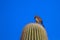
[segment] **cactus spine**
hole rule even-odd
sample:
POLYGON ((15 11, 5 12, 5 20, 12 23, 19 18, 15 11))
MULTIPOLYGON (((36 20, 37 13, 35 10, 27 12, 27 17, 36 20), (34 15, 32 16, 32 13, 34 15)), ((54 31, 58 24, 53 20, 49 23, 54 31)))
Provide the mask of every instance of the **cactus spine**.
POLYGON ((46 32, 42 25, 41 25, 37 23, 33 23, 29 24, 24 28, 21 40, 47 40, 47 37, 46 32))

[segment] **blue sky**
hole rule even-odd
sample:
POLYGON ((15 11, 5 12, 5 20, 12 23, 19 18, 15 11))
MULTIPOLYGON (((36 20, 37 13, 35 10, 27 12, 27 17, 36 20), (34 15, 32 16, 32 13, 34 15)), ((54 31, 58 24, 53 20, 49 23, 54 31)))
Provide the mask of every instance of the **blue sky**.
POLYGON ((1 18, 0 25, 1 23, 0 28, 0 40, 19 40, 21 36, 22 32, 23 29, 26 24, 33 22, 35 22, 34 17, 36 15, 40 16, 42 18, 44 26, 45 26, 48 36, 48 40, 60 40, 60 24, 59 26, 60 22, 60 0, 0 0, 0 20, 1 18))

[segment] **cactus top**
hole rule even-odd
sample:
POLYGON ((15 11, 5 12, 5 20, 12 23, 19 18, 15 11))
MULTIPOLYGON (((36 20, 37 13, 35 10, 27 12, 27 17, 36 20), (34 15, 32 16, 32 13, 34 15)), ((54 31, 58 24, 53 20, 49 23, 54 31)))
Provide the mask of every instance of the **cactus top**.
POLYGON ((26 26, 23 31, 23 33, 21 39, 22 40, 47 40, 47 36, 46 32, 44 28, 41 24, 35 23, 31 23, 27 25, 26 26))
POLYGON ((30 23, 26 25, 25 28, 29 26, 32 27, 33 26, 34 27, 38 27, 44 30, 45 30, 43 26, 43 25, 36 23, 30 23))

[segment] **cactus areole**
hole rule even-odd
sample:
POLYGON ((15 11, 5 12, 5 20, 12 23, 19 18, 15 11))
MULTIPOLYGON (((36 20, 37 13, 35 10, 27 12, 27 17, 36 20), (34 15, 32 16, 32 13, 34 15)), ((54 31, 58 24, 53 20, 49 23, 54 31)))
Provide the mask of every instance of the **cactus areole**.
MULTIPOLYGON (((44 27, 43 28, 42 24, 36 23, 30 23, 26 25, 23 31, 21 38, 21 40, 48 40, 46 31, 44 27)), ((36 21, 37 21, 37 20, 36 19, 36 21)), ((38 21, 39 23, 39 20, 38 21)), ((41 20, 40 21, 41 23, 41 20)))

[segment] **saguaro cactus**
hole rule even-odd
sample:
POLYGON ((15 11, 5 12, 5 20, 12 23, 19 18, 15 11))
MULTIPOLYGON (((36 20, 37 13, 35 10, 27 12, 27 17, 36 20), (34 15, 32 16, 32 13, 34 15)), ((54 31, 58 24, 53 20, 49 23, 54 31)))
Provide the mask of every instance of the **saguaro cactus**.
POLYGON ((46 32, 44 28, 41 24, 35 23, 31 23, 27 25, 26 26, 23 31, 21 38, 21 40, 48 40, 47 37, 47 36, 46 32))

